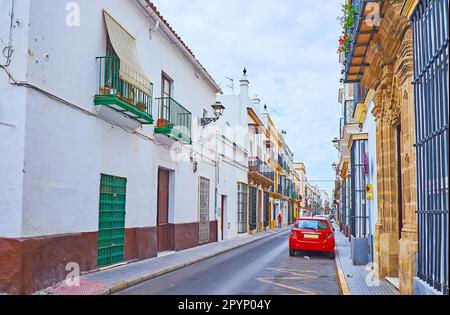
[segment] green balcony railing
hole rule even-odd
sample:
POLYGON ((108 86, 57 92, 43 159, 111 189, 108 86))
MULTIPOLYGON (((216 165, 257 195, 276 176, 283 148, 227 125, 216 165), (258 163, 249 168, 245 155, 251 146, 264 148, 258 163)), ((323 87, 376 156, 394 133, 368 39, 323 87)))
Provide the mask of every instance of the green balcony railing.
POLYGON ((172 98, 168 97, 164 97, 162 98, 157 98, 156 101, 158 105, 158 118, 157 125, 155 129, 155 134, 163 134, 187 144, 192 144, 192 113, 190 112, 172 98))
POLYGON ((140 121, 143 124, 153 124, 152 109, 152 95, 153 87, 152 83, 148 88, 150 94, 146 93, 137 87, 130 84, 120 79, 119 73, 120 69, 120 59, 116 56, 104 56, 95 58, 99 67, 98 74, 98 93, 95 98, 95 105, 105 105, 113 108, 118 111, 119 111, 133 119, 140 121))

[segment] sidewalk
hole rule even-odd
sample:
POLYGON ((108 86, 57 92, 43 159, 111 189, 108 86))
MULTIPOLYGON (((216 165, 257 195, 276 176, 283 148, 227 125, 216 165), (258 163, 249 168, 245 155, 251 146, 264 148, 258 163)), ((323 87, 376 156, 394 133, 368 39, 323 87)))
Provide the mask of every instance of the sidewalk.
POLYGON ((399 295, 398 291, 390 284, 387 281, 383 280, 378 281, 373 278, 373 274, 370 268, 371 265, 365 266, 355 266, 352 264, 350 242, 336 227, 335 237, 336 241, 336 262, 338 270, 338 276, 343 295, 399 295))
POLYGON ((166 256, 153 258, 97 272, 81 275, 79 286, 66 286, 65 280, 47 289, 34 293, 38 295, 107 295, 112 294, 165 274, 182 268, 235 249, 268 237, 281 233, 292 228, 289 226, 284 228, 261 232, 253 236, 247 236, 218 243, 214 243, 174 253, 166 256))

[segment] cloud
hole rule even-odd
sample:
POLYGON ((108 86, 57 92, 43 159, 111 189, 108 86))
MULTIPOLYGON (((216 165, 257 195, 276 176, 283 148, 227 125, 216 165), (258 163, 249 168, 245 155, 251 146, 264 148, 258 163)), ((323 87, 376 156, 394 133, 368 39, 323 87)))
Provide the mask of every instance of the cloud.
MULTIPOLYGON (((243 68, 247 66, 251 87, 251 93, 259 95, 263 103, 267 104, 272 116, 280 129, 284 129, 288 132, 286 139, 297 160, 305 162, 310 180, 334 180, 334 172, 331 165, 337 158, 337 153, 330 141, 338 135, 340 110, 337 98, 340 75, 337 52, 337 40, 341 31, 336 17, 340 14, 340 2, 333 0, 282 0, 278 1, 260 0, 153 0, 161 12, 191 48, 202 63, 223 88, 225 93, 229 93, 225 76, 239 79, 243 68)), ((320 183, 321 188, 331 191, 333 183, 320 183)))

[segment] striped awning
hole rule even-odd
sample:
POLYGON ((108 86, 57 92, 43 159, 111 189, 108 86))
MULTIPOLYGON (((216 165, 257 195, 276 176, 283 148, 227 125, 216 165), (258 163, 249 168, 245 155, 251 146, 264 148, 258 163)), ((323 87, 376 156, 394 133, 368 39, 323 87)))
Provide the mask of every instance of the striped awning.
POLYGON ((120 79, 141 90, 145 93, 151 96, 151 83, 147 78, 140 64, 136 44, 135 38, 118 22, 107 12, 103 10, 106 25, 110 42, 114 49, 120 60, 120 68, 119 73, 120 79))

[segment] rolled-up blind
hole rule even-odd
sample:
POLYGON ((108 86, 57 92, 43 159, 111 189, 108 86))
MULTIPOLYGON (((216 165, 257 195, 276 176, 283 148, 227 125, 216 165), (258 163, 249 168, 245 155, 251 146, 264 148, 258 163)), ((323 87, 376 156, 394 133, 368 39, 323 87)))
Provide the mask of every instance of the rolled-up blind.
POLYGON ((123 27, 107 12, 103 11, 109 39, 114 49, 120 60, 120 68, 119 73, 120 79, 138 88, 148 95, 151 95, 150 82, 145 75, 140 64, 138 56, 135 38, 123 27))

